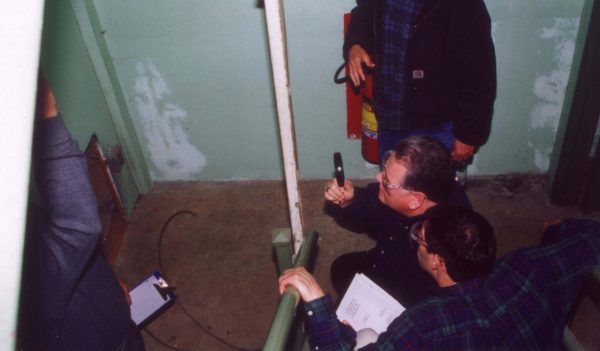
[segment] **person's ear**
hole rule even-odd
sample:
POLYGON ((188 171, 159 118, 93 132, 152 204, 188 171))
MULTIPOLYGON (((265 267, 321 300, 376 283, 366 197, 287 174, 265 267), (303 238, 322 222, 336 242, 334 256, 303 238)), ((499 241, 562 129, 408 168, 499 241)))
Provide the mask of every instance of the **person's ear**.
POLYGON ((440 264, 438 255, 434 253, 427 252, 426 259, 426 265, 427 265, 430 272, 435 275, 439 270, 440 264))
POLYGON ((446 271, 445 261, 444 260, 441 256, 437 254, 433 254, 432 261, 432 268, 436 270, 441 270, 446 271))
POLYGON ((413 191, 411 194, 411 200, 409 203, 409 209, 414 210, 423 206, 427 198, 425 194, 422 192, 417 191, 413 191))

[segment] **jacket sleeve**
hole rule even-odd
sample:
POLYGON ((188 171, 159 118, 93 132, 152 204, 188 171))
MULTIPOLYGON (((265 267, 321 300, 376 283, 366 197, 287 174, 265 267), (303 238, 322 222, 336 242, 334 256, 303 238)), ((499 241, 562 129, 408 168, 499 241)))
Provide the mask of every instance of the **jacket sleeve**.
POLYGON ((464 16, 457 16, 452 26, 454 29, 449 50, 451 54, 450 68, 455 70, 457 81, 457 114, 454 118, 454 137, 468 145, 480 146, 485 144, 490 134, 494 102, 496 95, 496 67, 495 52, 491 34, 491 20, 484 3, 482 0, 466 0, 459 10, 464 16))
POLYGON ((592 220, 576 219, 568 219, 547 228, 542 239, 542 246, 527 253, 536 271, 541 277, 540 281, 544 282, 546 290, 555 300, 562 302, 556 306, 567 306, 575 301, 580 292, 586 278, 592 269, 600 264, 600 223, 592 220))
POLYGON ((85 156, 79 149, 77 143, 68 133, 60 116, 39 122, 36 150, 36 176, 44 207, 46 222, 40 225, 36 234, 37 248, 36 256, 38 275, 38 285, 43 301, 44 313, 48 318, 60 320, 90 258, 94 252, 101 233, 101 226, 95 196, 90 183, 85 156))
POLYGON ((330 295, 325 296, 308 302, 304 305, 305 319, 312 350, 325 350, 336 351, 353 350, 356 343, 356 332, 350 327, 341 323, 338 319, 330 295))
MULTIPOLYGON (((304 307, 305 316, 311 347, 314 350, 322 350, 337 351, 354 350, 357 343, 357 332, 350 327, 341 323, 338 319, 333 306, 330 296, 327 295, 323 297, 306 303, 304 307)), ((389 325, 387 330, 380 335, 376 341, 360 348, 361 351, 406 350, 421 350, 425 348, 422 337, 417 327, 414 322, 414 318, 406 311, 389 325)))
POLYGON ((345 36, 343 51, 343 58, 347 61, 350 48, 357 43, 359 45, 364 49, 373 57, 375 53, 375 43, 374 20, 374 0, 357 0, 357 5, 351 12, 351 19, 349 24, 348 31, 345 36))

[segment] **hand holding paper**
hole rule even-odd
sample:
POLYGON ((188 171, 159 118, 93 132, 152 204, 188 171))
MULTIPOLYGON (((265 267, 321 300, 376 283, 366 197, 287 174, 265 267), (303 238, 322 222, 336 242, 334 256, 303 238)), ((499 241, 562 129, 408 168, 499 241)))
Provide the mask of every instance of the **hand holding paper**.
POLYGON ((360 331, 364 329, 371 329, 379 334, 386 330, 389 324, 405 310, 405 308, 380 287, 373 282, 365 275, 358 273, 353 279, 336 312, 339 320, 346 320, 356 331, 360 331))

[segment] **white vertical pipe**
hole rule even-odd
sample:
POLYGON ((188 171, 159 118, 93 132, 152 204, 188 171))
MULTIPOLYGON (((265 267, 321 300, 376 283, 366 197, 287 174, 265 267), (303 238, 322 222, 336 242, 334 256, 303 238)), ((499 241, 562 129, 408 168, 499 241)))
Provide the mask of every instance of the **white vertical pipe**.
POLYGON ((285 39, 284 34, 285 30, 281 0, 264 0, 272 70, 275 92, 281 144, 283 156, 287 194, 291 223, 292 235, 294 243, 294 253, 297 253, 303 239, 303 228, 300 196, 299 195, 298 170, 296 158, 293 119, 287 67, 285 39))
POLYGON ((0 78, 0 105, 2 109, 0 116, 0 163, 2 167, 0 186, 0 202, 2 206, 0 213, 0 223, 2 223, 2 246, 0 250, 0 275, 2 282, 0 295, 0 350, 14 350, 21 275, 23 247, 29 184, 31 147, 34 109, 37 84, 38 63, 44 1, 1 0, 0 5, 0 78))

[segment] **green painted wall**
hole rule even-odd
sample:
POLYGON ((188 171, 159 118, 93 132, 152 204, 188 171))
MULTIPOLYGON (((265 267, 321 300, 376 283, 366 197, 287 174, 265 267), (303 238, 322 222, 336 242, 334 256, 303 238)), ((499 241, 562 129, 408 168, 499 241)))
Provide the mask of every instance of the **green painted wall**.
POLYGON ((230 2, 224 1, 180 2, 176 3, 160 1, 103 1, 96 4, 107 42, 121 80, 125 96, 137 127, 153 179, 158 180, 175 180, 257 178, 279 178, 283 175, 280 169, 277 133, 263 10, 255 6, 256 1, 230 2))
MULTIPOLYGON (((282 175, 264 12, 256 0, 226 1, 88 0, 97 10, 100 30, 113 64, 127 110, 142 150, 142 156, 153 181, 190 180, 281 179, 282 175)), ((496 46, 498 67, 498 95, 491 139, 481 150, 470 169, 471 174, 485 175, 518 172, 545 173, 548 169, 560 116, 584 0, 527 0, 493 1, 487 3, 493 22, 493 35, 496 46)), ((343 153, 348 177, 371 177, 376 170, 361 159, 359 141, 345 139, 345 87, 332 83, 333 72, 341 64, 342 15, 353 7, 354 0, 322 1, 284 1, 285 10, 290 80, 301 178, 320 178, 331 176, 331 155, 335 150, 343 153)), ((89 91, 85 98, 95 100, 96 92, 89 91)), ((65 32, 64 37, 75 40, 75 34, 65 32)))
POLYGON ((588 34, 588 29, 590 24, 592 13, 592 9, 596 0, 585 0, 582 8, 579 27, 579 31, 576 39, 575 50, 573 57, 573 63, 571 67, 571 72, 565 93, 563 108, 556 135, 552 156, 548 173, 552 177, 551 182, 554 182, 554 178, 557 170, 562 150, 565 133, 570 112, 570 108, 574 98, 578 75, 583 54, 583 51, 588 34))
MULTIPOLYGON (((105 97, 101 90, 98 79, 81 36, 80 30, 70 5, 69 1, 48 1, 45 8, 44 27, 42 42, 41 60, 45 73, 55 92, 60 111, 71 133, 79 142, 81 149, 85 149, 92 135, 96 133, 102 146, 103 151, 107 156, 113 147, 122 144, 117 135, 113 121, 113 117, 108 108, 105 97)), ((132 210, 139 194, 138 189, 131 173, 130 164, 126 162, 120 173, 113 174, 128 212, 132 210)))
POLYGON ((571 66, 583 0, 571 0, 569 1, 486 1, 493 20, 493 35, 497 52, 498 70, 498 96, 495 106, 496 112, 490 140, 478 157, 475 167, 481 174, 494 174, 510 172, 547 172, 549 165, 571 66))

